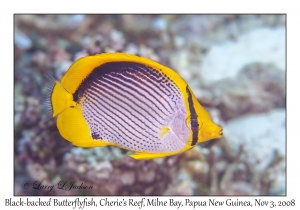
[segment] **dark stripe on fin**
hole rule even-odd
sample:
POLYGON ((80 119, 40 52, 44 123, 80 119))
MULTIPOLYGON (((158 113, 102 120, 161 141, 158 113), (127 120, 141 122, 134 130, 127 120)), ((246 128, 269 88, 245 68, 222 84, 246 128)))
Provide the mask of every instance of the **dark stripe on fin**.
POLYGON ((197 118, 198 117, 195 110, 193 102, 191 93, 187 85, 186 91, 187 89, 188 97, 188 102, 191 115, 191 121, 192 137, 192 142, 191 146, 193 146, 197 143, 198 137, 199 126, 197 118))

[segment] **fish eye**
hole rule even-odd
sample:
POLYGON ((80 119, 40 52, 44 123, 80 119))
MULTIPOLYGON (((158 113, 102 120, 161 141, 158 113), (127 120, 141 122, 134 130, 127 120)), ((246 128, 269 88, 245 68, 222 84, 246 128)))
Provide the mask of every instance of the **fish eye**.
POLYGON ((199 125, 197 119, 191 119, 191 126, 194 127, 198 127, 199 125))
POLYGON ((200 130, 200 125, 198 121, 198 119, 193 118, 192 120, 191 116, 189 116, 186 120, 186 124, 188 128, 192 130, 192 129, 196 129, 195 128, 200 130))

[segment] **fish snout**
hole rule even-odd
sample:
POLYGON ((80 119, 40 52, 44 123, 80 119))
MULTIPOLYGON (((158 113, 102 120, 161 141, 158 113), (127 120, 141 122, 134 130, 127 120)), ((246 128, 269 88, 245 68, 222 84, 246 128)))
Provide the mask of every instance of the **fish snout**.
POLYGON ((220 136, 223 136, 223 129, 221 127, 220 136))

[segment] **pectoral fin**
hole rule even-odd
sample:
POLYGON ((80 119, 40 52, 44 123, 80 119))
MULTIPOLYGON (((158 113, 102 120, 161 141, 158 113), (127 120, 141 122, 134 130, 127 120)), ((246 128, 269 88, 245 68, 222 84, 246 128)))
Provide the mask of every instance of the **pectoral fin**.
POLYGON ((162 140, 163 138, 163 136, 171 130, 169 127, 163 126, 162 127, 160 131, 160 134, 159 135, 162 140))

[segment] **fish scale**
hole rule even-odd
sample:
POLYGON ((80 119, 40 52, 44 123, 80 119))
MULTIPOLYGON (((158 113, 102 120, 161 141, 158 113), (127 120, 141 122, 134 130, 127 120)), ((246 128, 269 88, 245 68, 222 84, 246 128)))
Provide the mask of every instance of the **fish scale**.
MULTIPOLYGON (((83 109, 83 113, 88 124, 91 125, 94 120, 94 118, 104 120, 105 130, 113 135, 110 137, 105 135, 98 127, 103 125, 90 126, 93 138, 104 137, 104 141, 117 143, 127 149, 131 149, 146 152, 168 152, 170 149, 170 143, 166 144, 162 140, 158 134, 164 124, 157 122, 155 115, 143 113, 139 117, 134 110, 135 104, 122 99, 119 92, 113 91, 103 88, 108 78, 114 82, 118 81, 118 85, 122 86, 125 90, 134 92, 136 97, 133 98, 133 101, 140 101, 146 95, 154 100, 146 100, 148 102, 139 107, 142 110, 149 106, 168 111, 160 113, 164 121, 174 115, 177 110, 173 108, 174 100, 180 100, 183 107, 183 100, 180 94, 170 94, 174 97, 159 95, 158 91, 162 88, 159 82, 145 79, 149 77, 150 71, 154 70, 136 63, 120 62, 117 63, 107 63, 94 70, 92 74, 85 79, 88 85, 82 86, 77 89, 79 102, 83 97, 87 102, 80 104, 83 109), (116 124, 123 126, 127 132, 115 135, 116 124), (100 115, 96 115, 89 110, 97 109, 100 115), (160 145, 155 151, 154 145, 160 145), (109 120, 105 119, 109 112, 109 120), (137 66, 141 67, 146 71, 142 71, 137 66), (150 91, 156 92, 157 95, 152 94, 150 91), (97 105, 103 106, 104 110, 100 108, 97 105), (140 139, 139 143, 133 139, 140 139), (100 99, 103 104, 98 104, 100 99), (143 122, 138 118, 144 118, 143 122), (143 128, 141 124, 147 125, 143 128)), ((171 141, 172 147, 172 151, 179 151, 185 144, 175 144, 176 141, 181 141, 174 133, 171 141)), ((163 74, 159 74, 160 77, 155 77, 158 79, 162 78, 163 74)), ((171 85, 175 85, 169 81, 171 85)), ((119 125, 117 129, 121 129, 119 125)))

